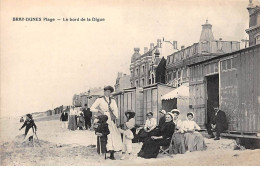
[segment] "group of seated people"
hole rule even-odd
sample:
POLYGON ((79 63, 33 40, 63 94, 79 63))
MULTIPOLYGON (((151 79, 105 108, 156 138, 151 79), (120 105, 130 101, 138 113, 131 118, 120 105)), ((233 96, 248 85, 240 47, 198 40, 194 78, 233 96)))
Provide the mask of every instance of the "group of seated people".
POLYGON ((180 111, 176 109, 171 110, 173 111, 167 113, 163 110, 160 112, 164 115, 160 118, 158 126, 152 112, 147 113, 147 118, 146 122, 144 126, 138 133, 138 137, 139 141, 143 142, 142 147, 138 154, 139 157, 146 158, 156 158, 159 153, 161 146, 169 147, 169 154, 175 154, 179 153, 182 154, 186 152, 199 151, 205 150, 206 147, 203 136, 198 132, 200 128, 194 120, 193 122, 194 116, 193 112, 187 113, 187 118, 183 121, 178 118, 180 111))

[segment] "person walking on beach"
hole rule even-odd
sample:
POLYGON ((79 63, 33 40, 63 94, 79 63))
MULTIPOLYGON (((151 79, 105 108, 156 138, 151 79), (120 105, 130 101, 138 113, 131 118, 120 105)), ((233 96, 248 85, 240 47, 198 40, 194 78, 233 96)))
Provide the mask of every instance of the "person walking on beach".
POLYGON ((61 115, 60 120, 62 124, 62 128, 63 128, 67 129, 68 127, 68 114, 65 110, 61 115))
POLYGON ((71 106, 70 109, 69 120, 68 129, 73 131, 77 129, 76 118, 76 108, 73 107, 75 106, 71 106))
POLYGON ((23 142, 27 140, 29 138, 30 143, 32 140, 33 142, 33 136, 37 129, 37 128, 36 124, 35 124, 31 114, 27 114, 26 117, 26 119, 24 123, 20 129, 18 130, 24 129, 22 128, 26 127, 25 130, 25 136, 23 142))
POLYGON ((84 115, 85 123, 86 130, 89 129, 90 129, 91 125, 92 112, 90 111, 90 107, 89 109, 86 103, 84 106, 84 109, 82 110, 84 115))
POLYGON ((117 105, 114 99, 111 98, 111 94, 114 90, 113 87, 109 86, 106 86, 104 89, 104 96, 97 99, 93 104, 90 109, 94 114, 96 116, 103 115, 107 115, 108 117, 108 121, 107 119, 108 126, 110 133, 108 136, 107 141, 107 150, 110 151, 110 159, 115 160, 115 159, 114 155, 115 151, 119 151, 122 150, 122 142, 121 135, 116 125, 116 121, 118 118, 118 110, 117 105))

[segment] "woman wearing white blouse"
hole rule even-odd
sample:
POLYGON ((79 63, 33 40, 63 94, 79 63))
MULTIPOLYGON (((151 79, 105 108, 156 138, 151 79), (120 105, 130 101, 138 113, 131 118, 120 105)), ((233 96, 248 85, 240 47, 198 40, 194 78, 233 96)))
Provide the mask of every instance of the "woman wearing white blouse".
POLYGON ((153 118, 153 114, 154 113, 150 112, 146 114, 147 118, 147 119, 143 128, 144 129, 141 129, 138 133, 138 137, 140 142, 143 142, 146 138, 151 136, 152 135, 153 135, 152 131, 156 128, 157 124, 157 122, 155 118, 153 118))
POLYGON ((194 120, 193 122, 194 114, 190 112, 191 113, 187 113, 187 120, 183 121, 183 129, 185 132, 184 136, 185 138, 185 145, 187 149, 188 152, 196 151, 200 151, 205 150, 206 147, 205 142, 203 136, 197 131, 201 129, 200 128, 194 120))
POLYGON ((110 159, 115 160, 114 153, 115 151, 119 151, 122 150, 122 142, 121 135, 116 125, 116 121, 118 118, 118 110, 116 102, 113 98, 110 97, 112 92, 114 91, 113 87, 109 86, 106 86, 104 89, 104 96, 100 98, 97 99, 93 104, 90 109, 96 117, 100 115, 107 115, 108 117, 108 121, 107 119, 108 126, 110 133, 107 137, 107 146, 106 144, 107 151, 110 151, 110 159))
POLYGON ((148 132, 152 131, 157 125, 157 122, 155 118, 153 118, 153 114, 154 113, 150 112, 148 113, 147 114, 147 118, 144 128, 145 131, 148 132))

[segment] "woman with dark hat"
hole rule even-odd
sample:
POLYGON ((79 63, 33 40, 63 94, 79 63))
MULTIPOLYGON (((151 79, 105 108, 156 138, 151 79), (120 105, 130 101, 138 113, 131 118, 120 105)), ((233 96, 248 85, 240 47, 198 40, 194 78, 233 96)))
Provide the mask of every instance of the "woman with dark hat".
POLYGON ((127 116, 127 123, 128 121, 131 126, 131 128, 134 128, 135 126, 135 121, 134 116, 135 118, 135 112, 131 111, 132 110, 127 110, 125 113, 126 118, 127 116))
POLYGON ((20 129, 18 130, 20 130, 25 127, 26 127, 25 130, 25 136, 24 141, 26 141, 29 137, 29 141, 32 141, 33 140, 33 136, 37 129, 37 126, 35 124, 31 114, 27 114, 26 117, 26 119, 24 123, 20 129))
POLYGON ((160 146, 169 146, 171 139, 173 133, 175 129, 175 125, 173 122, 173 118, 171 114, 167 114, 165 118, 166 118, 165 122, 160 129, 160 135, 158 136, 151 136, 151 138, 146 139, 139 153, 138 154, 139 157, 146 158, 156 158, 159 152, 160 148, 160 146))
POLYGON ((202 135, 198 132, 200 129, 200 128, 197 123, 192 119, 194 119, 194 115, 192 112, 188 112, 190 113, 187 113, 187 120, 183 121, 183 129, 185 133, 184 135, 185 141, 185 146, 187 150, 187 152, 197 151, 201 151, 206 149, 206 147, 204 139, 202 135))
POLYGON ((144 129, 141 129, 138 133, 139 141, 143 142, 144 140, 152 135, 153 135, 153 131, 156 127, 157 126, 157 122, 155 118, 153 118, 153 114, 154 113, 150 112, 146 114, 147 118, 147 119, 143 128, 144 129))
POLYGON ((122 150, 122 141, 120 131, 119 133, 116 123, 117 118, 118 120, 118 110, 116 102, 111 96, 111 93, 115 91, 114 90, 113 87, 109 86, 106 86, 104 89, 104 96, 97 99, 96 100, 93 104, 90 109, 93 113, 94 116, 96 117, 100 115, 107 115, 108 117, 108 121, 107 119, 108 126, 110 133, 107 137, 107 150, 110 151, 110 159, 115 160, 115 159, 114 155, 115 151, 119 151, 122 150))
POLYGON ((136 142, 137 142, 137 137, 135 125, 135 117, 134 119, 135 115, 135 111, 134 113, 132 110, 127 110, 125 113, 126 118, 127 116, 127 121, 125 122, 128 122, 129 126, 129 128, 132 132, 134 136, 134 139, 131 141, 136 142))

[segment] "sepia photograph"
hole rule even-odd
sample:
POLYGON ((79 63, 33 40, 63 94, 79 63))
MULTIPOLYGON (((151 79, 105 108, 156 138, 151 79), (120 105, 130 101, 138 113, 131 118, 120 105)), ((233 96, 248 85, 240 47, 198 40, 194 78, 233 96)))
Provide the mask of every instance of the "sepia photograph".
POLYGON ((260 166, 260 0, 134 0, 130 1, 122 0, 0 0, 0 62, 1 66, 0 119, 0 166, 150 166, 260 166))

